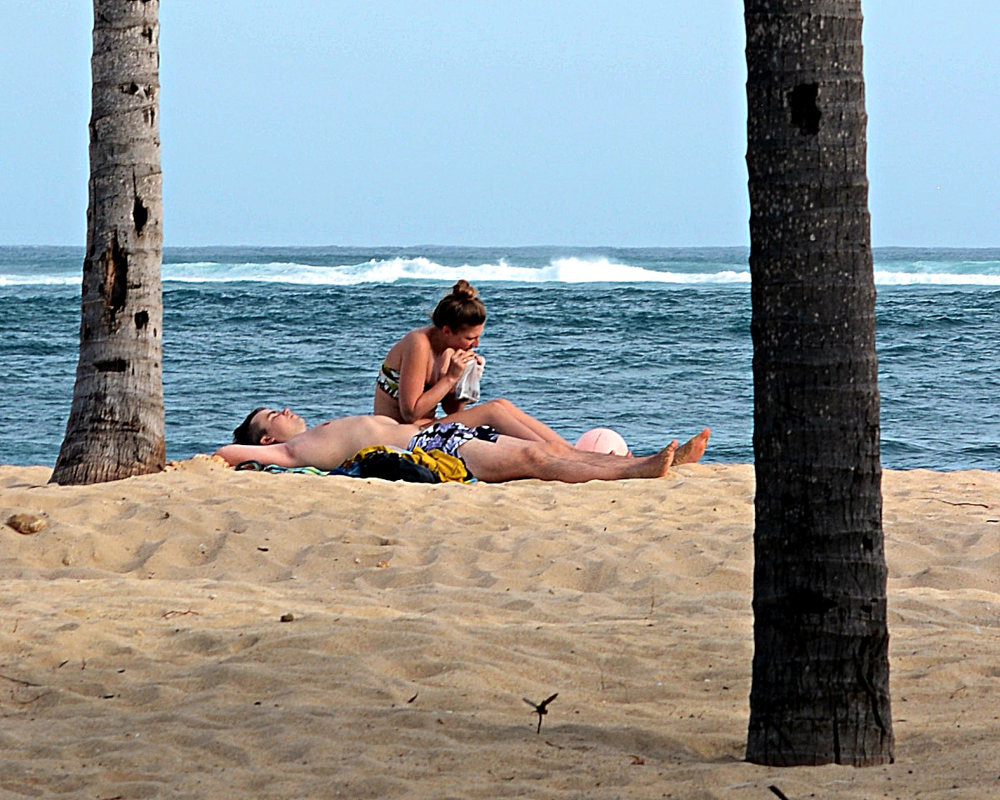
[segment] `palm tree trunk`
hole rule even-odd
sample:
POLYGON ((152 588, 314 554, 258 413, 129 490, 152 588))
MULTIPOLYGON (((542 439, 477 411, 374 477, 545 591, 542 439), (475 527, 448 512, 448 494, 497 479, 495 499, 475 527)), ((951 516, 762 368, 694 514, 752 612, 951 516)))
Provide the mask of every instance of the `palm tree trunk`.
POLYGON ((64 440, 51 479, 54 483, 94 483, 162 470, 165 459, 162 377, 162 301, 160 275, 162 248, 162 213, 160 151, 158 131, 158 0, 94 0, 92 117, 90 123, 90 172, 86 255, 83 269, 80 350, 72 406, 64 440))
POLYGON ((754 444, 756 478, 754 600, 755 636, 747 760, 772 765, 839 763, 865 765, 891 762, 893 747, 888 681, 885 561, 883 547, 873 272, 867 199, 866 148, 860 0, 745 0, 748 78, 748 138, 755 401, 754 444))

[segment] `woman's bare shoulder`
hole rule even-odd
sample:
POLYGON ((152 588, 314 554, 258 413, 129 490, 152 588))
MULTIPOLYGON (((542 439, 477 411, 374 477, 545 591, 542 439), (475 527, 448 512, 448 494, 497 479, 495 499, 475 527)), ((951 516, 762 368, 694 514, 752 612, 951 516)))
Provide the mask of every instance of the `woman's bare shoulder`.
POLYGON ((398 369, 404 358, 409 358, 416 354, 431 352, 431 347, 429 337, 424 329, 415 329, 410 331, 392 345, 383 361, 391 368, 398 369))
POLYGON ((411 331, 404 335, 393 349, 399 348, 401 352, 409 354, 417 354, 432 353, 432 348, 431 341, 427 328, 419 328, 411 331))

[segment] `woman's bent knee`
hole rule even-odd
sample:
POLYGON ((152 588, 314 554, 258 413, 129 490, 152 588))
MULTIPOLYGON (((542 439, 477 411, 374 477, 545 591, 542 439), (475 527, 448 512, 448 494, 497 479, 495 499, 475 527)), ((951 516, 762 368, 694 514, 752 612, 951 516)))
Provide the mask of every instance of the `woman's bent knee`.
POLYGON ((479 404, 479 407, 489 408, 509 412, 517 407, 505 398, 494 398, 479 404))

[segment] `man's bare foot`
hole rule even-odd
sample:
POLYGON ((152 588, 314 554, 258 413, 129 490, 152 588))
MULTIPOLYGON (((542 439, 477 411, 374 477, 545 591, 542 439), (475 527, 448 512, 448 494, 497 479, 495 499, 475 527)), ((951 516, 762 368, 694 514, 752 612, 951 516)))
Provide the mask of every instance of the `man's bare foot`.
POLYGON ((705 453, 710 435, 710 429, 706 427, 703 431, 679 447, 674 456, 673 465, 697 462, 705 453))
MULTIPOLYGON (((666 475, 670 467, 675 461, 675 455, 678 445, 677 441, 673 440, 667 447, 652 456, 648 457, 649 463, 649 470, 648 477, 662 477, 666 475)), ((637 461, 644 461, 647 459, 634 459, 637 461)))

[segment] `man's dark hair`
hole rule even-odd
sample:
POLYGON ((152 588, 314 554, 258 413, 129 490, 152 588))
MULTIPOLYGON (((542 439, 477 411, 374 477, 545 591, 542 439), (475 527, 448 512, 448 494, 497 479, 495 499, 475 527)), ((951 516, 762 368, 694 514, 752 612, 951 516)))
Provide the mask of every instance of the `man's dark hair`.
POLYGON ((249 413, 242 423, 233 431, 233 442, 237 444, 250 445, 261 445, 262 432, 259 427, 252 424, 254 417, 266 407, 258 407, 249 413))

